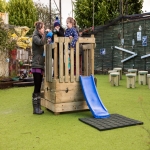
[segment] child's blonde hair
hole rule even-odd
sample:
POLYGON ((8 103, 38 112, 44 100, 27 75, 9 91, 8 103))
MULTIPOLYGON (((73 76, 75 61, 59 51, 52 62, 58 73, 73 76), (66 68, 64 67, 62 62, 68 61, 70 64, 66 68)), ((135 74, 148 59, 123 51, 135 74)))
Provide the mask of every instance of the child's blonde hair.
POLYGON ((75 19, 74 20, 74 27, 76 28, 77 27, 77 23, 75 19))
POLYGON ((66 21, 70 23, 74 26, 74 22, 75 23, 73 18, 72 17, 68 17, 66 21))

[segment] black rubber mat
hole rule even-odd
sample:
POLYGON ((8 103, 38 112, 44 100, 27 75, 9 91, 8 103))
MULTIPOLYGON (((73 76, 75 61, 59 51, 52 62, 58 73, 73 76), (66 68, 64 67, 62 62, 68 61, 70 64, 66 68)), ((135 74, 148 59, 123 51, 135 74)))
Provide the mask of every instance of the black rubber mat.
POLYGON ((79 118, 79 120, 97 129, 101 131, 114 129, 119 128, 131 126, 137 125, 141 125, 144 123, 142 122, 137 120, 131 119, 121 115, 117 114, 111 114, 110 117, 106 118, 99 119, 93 118, 79 118))

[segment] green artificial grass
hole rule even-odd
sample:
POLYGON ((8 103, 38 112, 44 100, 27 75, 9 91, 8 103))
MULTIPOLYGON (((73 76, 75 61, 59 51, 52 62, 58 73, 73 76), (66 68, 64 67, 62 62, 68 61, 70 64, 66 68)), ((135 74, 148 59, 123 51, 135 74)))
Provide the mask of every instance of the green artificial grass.
POLYGON ((120 82, 120 86, 116 87, 112 87, 108 81, 108 75, 96 75, 98 84, 97 87, 100 96, 103 103, 108 110, 110 114, 117 113, 124 116, 138 120, 144 122, 144 125, 133 126, 129 127, 114 129, 115 130, 100 131, 81 122, 77 119, 80 118, 91 117, 92 115, 90 111, 86 111, 63 113, 59 115, 55 115, 50 111, 43 108, 45 112, 43 115, 33 115, 32 111, 31 94, 32 96, 33 87, 16 88, 12 88, 4 90, 0 90, 0 150, 33 150, 31 149, 40 150, 150 150, 150 90, 147 85, 138 85, 138 82, 136 82, 136 89, 126 89, 126 79, 124 75, 120 82))

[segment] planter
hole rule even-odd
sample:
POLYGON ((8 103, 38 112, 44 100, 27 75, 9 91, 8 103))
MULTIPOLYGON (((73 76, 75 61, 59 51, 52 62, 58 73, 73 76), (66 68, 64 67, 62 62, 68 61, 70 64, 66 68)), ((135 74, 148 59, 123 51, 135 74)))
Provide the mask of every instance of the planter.
POLYGON ((4 89, 13 87, 13 83, 16 83, 16 81, 10 81, 6 82, 0 82, 0 89, 4 89))
POLYGON ((10 53, 11 59, 16 60, 17 54, 17 50, 15 49, 13 50, 11 50, 10 53))
POLYGON ((18 63, 16 59, 17 57, 17 50, 15 49, 10 51, 10 56, 9 69, 9 75, 12 76, 17 76, 18 68, 18 63))

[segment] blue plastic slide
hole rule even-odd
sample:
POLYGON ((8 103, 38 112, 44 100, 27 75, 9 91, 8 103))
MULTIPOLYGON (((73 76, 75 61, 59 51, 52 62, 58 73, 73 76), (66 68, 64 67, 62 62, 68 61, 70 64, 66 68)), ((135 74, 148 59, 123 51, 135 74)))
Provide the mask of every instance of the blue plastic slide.
POLYGON ((80 81, 82 88, 82 90, 84 94, 84 96, 88 106, 94 117, 95 118, 106 118, 110 116, 107 110, 103 104, 101 100, 99 95, 98 94, 94 80, 94 78, 91 74, 91 76, 80 76, 80 81))

